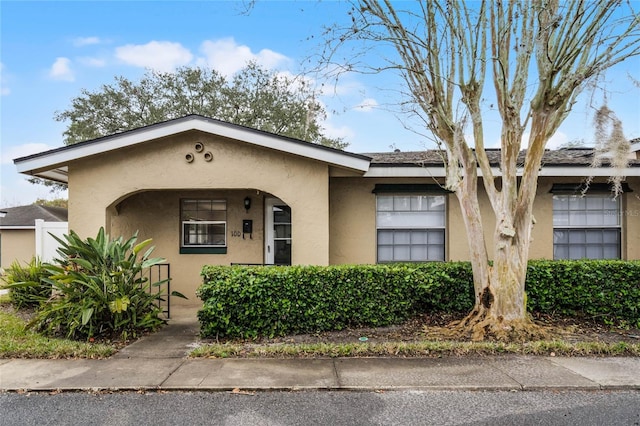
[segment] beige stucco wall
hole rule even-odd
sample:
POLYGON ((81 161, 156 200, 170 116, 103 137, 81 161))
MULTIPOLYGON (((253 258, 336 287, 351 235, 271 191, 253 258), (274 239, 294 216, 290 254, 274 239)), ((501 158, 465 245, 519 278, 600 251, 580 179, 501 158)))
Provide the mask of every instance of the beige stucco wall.
MULTIPOLYGON (((356 264, 376 262, 375 194, 371 193, 376 183, 433 184, 433 179, 374 179, 359 177, 329 177, 329 167, 324 163, 193 131, 79 161, 69 164, 69 227, 84 237, 95 235, 100 226, 105 226, 112 236, 128 236, 138 229, 141 238, 153 238, 157 256, 166 257, 172 268, 173 288, 186 294, 190 299, 189 303, 199 303, 194 294, 201 281, 199 274, 204 264, 264 263, 264 199, 268 196, 278 197, 292 208, 293 264, 356 264), (228 205, 227 254, 180 254, 180 198, 226 198, 228 205), (242 219, 254 219, 253 241, 232 236, 232 232, 241 229, 242 219), (247 195, 254 201, 251 211, 245 213, 242 202, 247 195), (206 146, 203 153, 195 153, 194 146, 198 141, 206 146), (202 154, 209 151, 213 154, 214 160, 206 163, 202 154), (189 152, 196 158, 190 164, 184 160, 189 152)), ((553 258, 552 195, 548 192, 553 183, 566 180, 541 178, 534 207, 536 222, 530 254, 531 259, 553 258)), ((640 182, 636 179, 629 182, 636 193, 625 194, 623 224, 623 257, 640 259, 640 182)), ((450 260, 468 260, 467 237, 457 199, 450 194, 447 203, 446 258, 450 260)), ((485 221, 485 235, 487 243, 491 247, 494 222, 486 194, 480 187, 481 212, 485 221)))
MULTIPOLYGON (((123 221, 117 219, 119 214, 130 214, 132 207, 151 206, 160 210, 138 220, 142 234, 153 237, 159 255, 165 256, 172 265, 173 287, 189 296, 191 303, 195 303, 194 290, 200 282, 200 266, 206 263, 227 264, 234 260, 245 261, 245 255, 228 251, 228 255, 177 255, 179 230, 179 194, 191 190, 239 190, 225 193, 229 198, 229 231, 241 225, 241 220, 234 217, 246 194, 257 192, 273 194, 291 207, 292 215, 293 264, 310 264, 325 265, 329 263, 329 231, 328 166, 323 163, 194 131, 86 159, 69 165, 69 227, 83 237, 95 235, 100 226, 106 226, 109 231, 120 231, 123 221), (201 154, 194 151, 195 142, 202 142, 206 148, 201 154), (202 155, 208 151, 213 154, 214 160, 207 163, 202 155), (195 157, 193 162, 187 163, 184 156, 191 152, 195 157), (148 190, 173 191, 153 193, 148 190), (140 192, 146 195, 132 197, 140 192), (167 208, 174 211, 161 210, 167 208)), ((252 257, 258 245, 256 240, 251 247, 252 257)), ((257 216, 260 209, 256 208, 250 213, 257 216)), ((254 217, 254 226, 262 222, 254 217)))
POLYGON ((635 177, 627 180, 632 191, 623 195, 622 213, 623 241, 623 256, 627 259, 640 259, 640 178, 635 177))
POLYGON ((4 230, 0 231, 0 236, 1 240, 0 245, 1 250, 0 257, 1 267, 6 268, 10 266, 13 261, 17 260, 22 263, 28 263, 35 255, 35 230, 25 229, 27 230, 4 230))
MULTIPOLYGON (((372 191, 376 183, 396 183, 401 184, 419 183, 426 184, 435 183, 430 179, 375 179, 353 178, 331 178, 330 208, 331 218, 330 263, 337 264, 376 263, 376 238, 375 195, 372 191)), ((549 192, 554 182, 570 182, 566 179, 554 178, 540 178, 537 193, 534 205, 534 215, 536 222, 532 232, 532 239, 529 259, 553 259, 553 194, 549 192)), ((640 190, 640 179, 631 178, 628 183, 635 192, 623 195, 622 230, 622 256, 626 259, 640 259, 640 199, 637 194, 640 190)), ((447 202, 446 256, 448 260, 469 260, 467 237, 458 201, 454 194, 449 194, 447 202)), ((484 224, 485 238, 490 251, 493 243, 493 235, 495 223, 489 201, 484 189, 480 187, 479 196, 484 224)), ((577 178, 572 181, 578 185, 581 181, 577 178)))
POLYGON ((153 237, 154 256, 165 258, 171 267, 172 288, 181 291, 191 299, 195 298, 195 291, 201 283, 199 272, 203 266, 209 264, 228 265, 232 263, 264 263, 264 252, 263 205, 265 194, 244 190, 205 190, 201 191, 152 191, 135 194, 119 203, 118 214, 110 218, 111 234, 129 236, 138 230, 139 242, 153 237), (180 254, 180 202, 180 198, 218 199, 227 201, 227 254, 180 254), (253 219, 253 234, 242 236, 242 219, 253 219), (252 199, 251 209, 246 213, 242 202, 247 195, 252 199))

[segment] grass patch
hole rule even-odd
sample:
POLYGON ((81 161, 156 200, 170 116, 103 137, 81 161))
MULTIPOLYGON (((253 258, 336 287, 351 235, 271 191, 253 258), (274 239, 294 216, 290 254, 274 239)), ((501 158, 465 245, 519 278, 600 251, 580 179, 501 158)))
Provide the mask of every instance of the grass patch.
POLYGON ((479 342, 437 341, 366 343, 323 343, 258 345, 226 343, 222 344, 207 344, 195 349, 190 353, 190 357, 227 358, 325 358, 348 357, 430 357, 453 356, 490 356, 511 354, 518 355, 561 356, 640 356, 640 344, 593 342, 582 342, 572 343, 560 340, 519 343, 479 342))
MULTIPOLYGON (((56 338, 48 338, 25 328, 26 322, 17 316, 4 310, 0 310, 0 358, 44 358, 49 359, 72 358, 106 358, 117 351, 113 346, 100 343, 88 343, 56 338)), ((0 304, 8 303, 4 294, 0 299, 0 304)))

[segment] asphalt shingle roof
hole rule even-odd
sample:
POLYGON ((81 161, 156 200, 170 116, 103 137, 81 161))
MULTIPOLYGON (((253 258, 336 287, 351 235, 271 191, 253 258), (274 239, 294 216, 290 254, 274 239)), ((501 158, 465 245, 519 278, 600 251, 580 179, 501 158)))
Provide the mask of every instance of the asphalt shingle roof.
POLYGON ((5 217, 0 217, 0 227, 34 226, 35 226, 35 219, 41 219, 50 222, 65 222, 68 218, 68 212, 66 208, 44 206, 34 204, 30 205, 8 208, 0 208, 1 211, 6 213, 5 217))
MULTIPOLYGON (((365 155, 372 158, 371 165, 374 166, 443 166, 443 151, 437 150, 426 150, 424 151, 400 152, 366 153, 365 155)), ((543 158, 543 166, 554 166, 558 167, 563 166, 589 166, 593 158, 594 149, 587 149, 569 148, 571 149, 549 150, 545 151, 543 158)), ((494 150, 490 149, 486 151, 492 166, 498 166, 500 158, 500 150, 496 149, 494 150)), ((524 150, 519 153, 518 162, 522 164, 524 161, 526 151, 524 150)), ((640 166, 640 160, 630 160, 630 166, 640 166)), ((606 159, 603 159, 603 165, 607 164, 606 159)))

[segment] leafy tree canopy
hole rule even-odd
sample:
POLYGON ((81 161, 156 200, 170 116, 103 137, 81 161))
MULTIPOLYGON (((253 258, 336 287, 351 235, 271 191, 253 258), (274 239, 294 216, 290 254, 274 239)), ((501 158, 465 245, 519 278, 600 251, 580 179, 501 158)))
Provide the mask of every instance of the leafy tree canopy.
POLYGON ((229 79, 214 70, 195 67, 182 67, 173 72, 147 71, 139 81, 135 82, 121 76, 115 78, 115 83, 101 86, 97 91, 82 90, 81 95, 73 99, 70 108, 56 113, 54 119, 70 123, 64 133, 64 142, 68 145, 192 114, 197 114, 277 134, 337 148, 344 149, 348 144, 341 140, 327 137, 321 124, 327 113, 317 99, 317 94, 304 79, 268 70, 254 63, 250 63, 229 79))
POLYGON ((55 207, 68 208, 68 199, 60 198, 51 199, 51 200, 39 198, 32 204, 48 207, 55 207))

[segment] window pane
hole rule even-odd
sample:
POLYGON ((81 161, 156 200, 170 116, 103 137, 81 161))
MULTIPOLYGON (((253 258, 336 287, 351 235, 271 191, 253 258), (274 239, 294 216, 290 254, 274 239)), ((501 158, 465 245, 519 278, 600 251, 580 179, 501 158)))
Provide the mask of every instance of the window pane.
POLYGON ((446 196, 414 195, 377 196, 378 260, 382 262, 395 261, 413 261, 444 260, 444 229, 446 216, 445 211, 446 196))
POLYGON ((274 263, 277 265, 289 265, 291 257, 291 240, 278 240, 274 242, 274 250, 275 248, 274 257, 274 263))
POLYGON ((411 246, 411 260, 414 261, 423 261, 428 260, 428 256, 427 247, 426 245, 414 245, 416 246, 411 246))
POLYGON ((568 243, 569 239, 569 232, 565 230, 554 230, 554 244, 564 244, 568 243))
POLYGON ((605 210, 603 213, 603 225, 610 226, 619 226, 620 224, 620 214, 619 210, 605 210))
POLYGON ((568 197, 563 195, 554 195, 553 198, 553 206, 554 212, 557 210, 561 210, 565 211, 568 210, 568 197))
POLYGON ((393 211, 393 197, 391 196, 378 196, 377 199, 377 210, 380 211, 393 211))
POLYGON ((562 227, 563 226, 568 226, 569 224, 569 212, 567 211, 555 211, 554 209, 553 216, 553 225, 562 227))
POLYGON ((583 244, 586 242, 586 238, 585 231, 579 230, 572 230, 570 231, 569 232, 569 243, 572 244, 583 244))
POLYGON ((378 231, 378 243, 379 245, 386 244, 393 244, 393 231, 378 231))
POLYGON ((409 231, 398 231, 394 233, 394 244, 410 244, 410 235, 411 235, 409 231))
POLYGON ((603 248, 603 259, 619 259, 620 257, 619 245, 604 245, 603 248))
POLYGON ((430 225, 429 218, 425 215, 432 214, 429 212, 379 212, 377 218, 378 228, 424 228, 430 225))
POLYGON ((587 225, 586 211, 571 211, 570 213, 569 220, 569 224, 573 226, 583 226, 587 225))
POLYGON ((381 262, 389 262, 393 261, 393 247, 391 246, 379 246, 378 249, 378 261, 381 262))
POLYGON ((393 247, 394 254, 393 255, 393 260, 396 261, 409 261, 411 260, 410 255, 410 246, 397 246, 397 245, 393 247))
POLYGON ((572 259, 581 259, 585 257, 585 247, 581 245, 570 245, 569 248, 569 258, 572 259))
MULTIPOLYGON (((605 212, 601 211, 588 211, 586 212, 587 224, 589 226, 600 226, 604 225, 605 217, 605 212)), ((614 218, 615 220, 615 215, 614 218)))
POLYGON ((435 261, 444 261, 444 246, 442 245, 430 245, 428 248, 428 260, 435 261))
POLYGON ((568 259, 569 257, 569 253, 568 246, 564 245, 555 245, 554 248, 554 259, 568 259))
POLYGON ((604 197, 602 201, 603 203, 603 209, 606 210, 619 210, 620 206, 620 199, 618 198, 615 199, 610 197, 604 197))
POLYGON ((411 197, 407 196, 394 196, 394 210, 397 211, 409 211, 411 206, 411 197))
POLYGON ((225 245, 225 224, 210 224, 195 222, 190 223, 186 222, 183 226, 183 244, 188 245, 225 245))
POLYGON ((276 224, 275 226, 274 224, 274 238, 291 238, 291 225, 280 225, 276 224))
POLYGON ((603 242, 603 235, 602 231, 598 230, 588 230, 590 231, 586 231, 586 242, 589 244, 602 244, 603 242))
POLYGON ((291 223, 291 210, 289 206, 274 206, 273 210, 274 214, 274 222, 277 223, 291 223))
POLYGON ((591 259, 601 259, 603 250, 602 251, 602 246, 598 245, 587 245, 586 248, 586 258, 591 259))
POLYGON ((430 197, 429 198, 429 209, 433 211, 444 211, 446 202, 445 204, 446 199, 445 196, 432 196, 430 197))
POLYGON ((415 196, 411 197, 411 210, 414 211, 423 211, 428 210, 428 200, 426 196, 415 196))
POLYGON ((586 206, 586 201, 585 197, 574 195, 575 196, 570 196, 569 201, 569 209, 572 210, 585 210, 586 206))
POLYGON ((430 244, 436 244, 444 246, 444 230, 440 231, 430 231, 428 240, 430 244))
POLYGON ((600 212, 603 208, 603 198, 599 196, 585 196, 586 204, 586 209, 589 210, 600 210, 600 212))
POLYGON ((413 231, 411 234, 411 244, 427 244, 428 240, 428 231, 424 230, 426 231, 413 231))
POLYGON ((620 242, 620 234, 618 229, 614 229, 616 230, 604 230, 602 231, 603 235, 603 241, 604 243, 615 244, 619 244, 620 242))
POLYGON ((187 246, 226 246, 226 200, 183 199, 181 202, 181 217, 183 222, 182 229, 182 245, 187 246))

